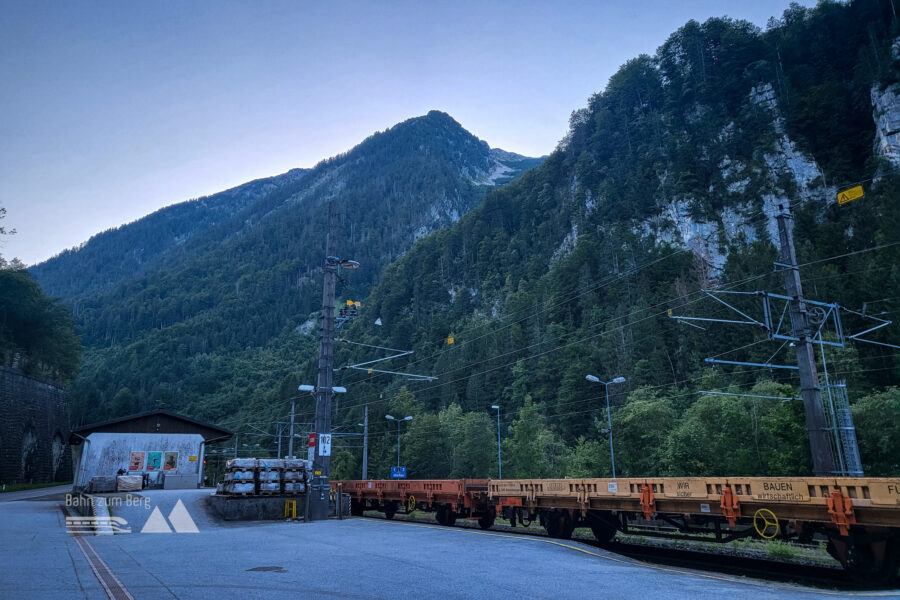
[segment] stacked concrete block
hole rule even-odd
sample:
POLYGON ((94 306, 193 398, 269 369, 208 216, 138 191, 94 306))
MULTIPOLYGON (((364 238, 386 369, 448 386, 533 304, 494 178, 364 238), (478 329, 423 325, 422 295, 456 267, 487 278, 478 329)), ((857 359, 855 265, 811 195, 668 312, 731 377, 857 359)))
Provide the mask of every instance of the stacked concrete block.
POLYGON ((226 494, 235 495, 253 495, 257 493, 256 483, 257 459, 235 458, 227 461, 226 465, 224 490, 226 494))
POLYGON ((263 495, 273 495, 282 493, 282 481, 284 469, 284 461, 280 459, 259 459, 257 469, 257 477, 259 484, 259 493, 263 495))
POLYGON ((306 483, 308 475, 312 468, 312 461, 300 459, 285 459, 285 464, 283 480, 283 490, 286 495, 297 495, 306 493, 306 483))
POLYGON ((225 479, 220 493, 228 495, 300 495, 306 493, 306 484, 312 469, 312 461, 297 459, 267 459, 231 459, 226 464, 225 479))

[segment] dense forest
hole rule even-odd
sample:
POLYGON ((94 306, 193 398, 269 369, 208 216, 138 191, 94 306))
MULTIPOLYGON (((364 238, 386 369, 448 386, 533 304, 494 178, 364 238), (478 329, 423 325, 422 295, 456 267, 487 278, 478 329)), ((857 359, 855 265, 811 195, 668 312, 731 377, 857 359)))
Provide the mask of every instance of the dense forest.
MULTIPOLYGON (((293 399, 297 402, 301 432, 312 419, 314 403, 296 387, 314 381, 326 201, 334 198, 341 213, 338 255, 360 261, 364 268, 344 274, 337 298, 362 301, 359 317, 338 334, 357 343, 415 351, 383 369, 436 376, 432 382, 341 368, 335 380, 350 391, 335 400, 336 449, 333 477, 359 477, 363 410, 370 420, 369 475, 383 477, 397 460, 397 440, 411 477, 497 475, 497 405, 505 476, 601 476, 611 472, 609 445, 614 438, 617 475, 790 475, 810 472, 802 403, 785 399, 799 396, 797 377, 781 369, 708 364, 704 357, 787 365, 795 359, 791 345, 770 341, 761 331, 715 323, 700 330, 668 315, 727 317, 729 311, 701 290, 784 293, 784 275, 772 266, 779 259, 774 215, 780 206, 790 207, 806 295, 818 300, 894 319, 900 299, 900 215, 898 166, 878 153, 873 103, 900 81, 897 19, 889 0, 859 0, 847 3, 823 2, 811 10, 794 4, 764 29, 725 18, 686 23, 652 55, 631 59, 572 118, 563 142, 541 165, 506 183, 540 160, 497 165, 497 155, 444 114, 433 112, 380 133, 248 206, 197 238, 155 266, 86 294, 66 296, 87 349, 73 393, 81 420, 94 420, 161 405, 236 429, 240 453, 273 454, 293 399), (839 207, 835 192, 861 182, 866 197, 839 207), (606 386, 585 380, 589 373, 609 382, 611 413, 606 412, 606 386), (385 415, 414 418, 399 429, 385 415)), ((900 364, 892 348, 850 343, 823 354, 831 379, 847 382, 866 474, 900 475, 900 364)), ((377 348, 337 344, 337 367, 375 359, 377 348)), ((872 335, 877 342, 900 343, 894 325, 872 335)), ((864 324, 851 315, 845 325, 859 332, 864 324)))
MULTIPOLYGON (((790 345, 768 340, 762 331, 713 323, 701 330, 670 319, 668 314, 734 318, 700 289, 784 292, 784 275, 772 266, 779 259, 774 217, 778 205, 791 206, 801 272, 810 298, 894 319, 900 297, 898 175, 874 150, 873 96, 897 83, 896 21, 886 0, 843 3, 824 2, 812 10, 793 5, 762 32, 750 24, 720 18, 683 26, 653 55, 630 60, 572 119, 567 137, 541 167, 496 191, 454 228, 434 234, 387 268, 346 337, 365 343, 416 350, 405 369, 440 377, 436 382, 405 382, 376 375, 345 375, 340 381, 351 390, 336 417, 354 434, 364 404, 378 433, 369 455, 370 473, 387 474, 397 433, 384 414, 415 416, 402 436, 403 461, 416 476, 484 476, 497 474, 495 405, 500 406, 504 476, 606 475, 611 469, 604 386, 585 380, 587 373, 606 381, 622 376, 626 383, 608 386, 618 475, 790 475, 811 472, 801 402, 776 400, 799 397, 797 376, 781 369, 706 364, 705 356, 748 362, 790 364, 796 359, 790 345), (834 192, 861 182, 867 191, 864 200, 839 207, 834 192)), ((824 360, 832 382, 847 380, 865 473, 876 475, 900 475, 900 395, 897 353, 888 347, 848 342, 846 350, 828 349, 824 360)), ((349 441, 334 476, 356 476, 359 466, 358 444, 349 441)), ((895 327, 882 330, 876 340, 898 344, 900 334, 895 327)), ((851 314, 843 326, 860 332, 866 325, 851 314)), ((346 353, 345 362, 361 360, 366 353, 346 353)), ((737 302, 748 312, 757 305, 737 302)))

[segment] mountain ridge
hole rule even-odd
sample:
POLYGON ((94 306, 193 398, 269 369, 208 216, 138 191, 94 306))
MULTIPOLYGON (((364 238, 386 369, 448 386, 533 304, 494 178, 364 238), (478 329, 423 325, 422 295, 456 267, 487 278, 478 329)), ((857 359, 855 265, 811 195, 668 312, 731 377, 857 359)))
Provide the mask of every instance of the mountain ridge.
POLYGON ((110 409, 110 402, 123 387, 132 391, 133 401, 119 407, 119 412, 159 402, 159 387, 151 383, 146 360, 171 374, 170 385, 178 388, 175 376, 192 356, 225 354, 233 359, 249 348, 263 347, 295 330, 318 308, 321 297, 321 274, 327 202, 334 200, 340 215, 336 243, 342 255, 354 257, 365 266, 354 277, 349 293, 363 298, 385 264, 406 253, 418 238, 450 225, 482 201, 486 189, 517 176, 540 161, 509 152, 493 153, 488 144, 469 133, 448 114, 433 111, 373 134, 345 153, 320 161, 315 167, 245 184, 207 198, 170 207, 115 232, 121 239, 144 234, 155 224, 200 211, 211 202, 222 209, 219 217, 179 238, 169 232, 152 261, 135 262, 133 249, 122 241, 105 249, 131 268, 95 284, 92 269, 78 267, 79 255, 103 256, 103 248, 94 248, 116 235, 99 235, 82 249, 30 269, 38 282, 70 303, 79 333, 86 344, 84 368, 74 387, 95 417, 110 409), (149 358, 143 351, 161 343, 175 350, 149 358), (126 373, 121 367, 121 353, 136 357, 126 373))

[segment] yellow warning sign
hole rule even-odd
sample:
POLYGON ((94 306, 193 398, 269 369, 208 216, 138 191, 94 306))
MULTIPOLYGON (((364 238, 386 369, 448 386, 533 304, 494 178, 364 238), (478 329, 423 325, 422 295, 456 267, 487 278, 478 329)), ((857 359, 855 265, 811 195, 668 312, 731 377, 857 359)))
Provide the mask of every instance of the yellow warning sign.
POLYGON ((757 533, 762 537, 766 539, 771 539, 778 535, 780 530, 778 518, 771 510, 763 508, 756 511, 753 518, 754 527, 757 533))
POLYGON ((348 306, 352 306, 354 305, 354 301, 348 299, 347 301, 346 299, 346 305, 348 306))
POLYGON ((837 195, 837 201, 840 206, 851 202, 864 196, 864 191, 863 186, 859 185, 840 192, 837 195))
POLYGON ((415 511, 416 504, 416 500, 414 496, 413 495, 409 495, 407 499, 407 511, 411 513, 414 509, 415 511))
POLYGON ((445 342, 449 345, 453 345, 455 341, 455 339, 453 335, 451 335, 447 338, 447 342, 445 342))

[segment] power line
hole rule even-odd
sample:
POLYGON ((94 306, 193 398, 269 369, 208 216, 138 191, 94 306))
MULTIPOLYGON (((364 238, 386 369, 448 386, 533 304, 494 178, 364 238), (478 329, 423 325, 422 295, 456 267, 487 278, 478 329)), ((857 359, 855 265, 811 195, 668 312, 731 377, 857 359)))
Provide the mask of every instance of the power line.
MULTIPOLYGON (((483 375, 514 364, 520 360, 528 360, 542 356, 554 351, 610 333, 606 331, 563 344, 542 352, 519 358, 514 362, 508 363, 480 371, 476 373, 471 373, 462 378, 446 381, 423 388, 417 388, 415 392, 425 392, 464 381, 473 376, 483 375)), ((592 329, 625 319, 662 305, 671 305, 672 301, 676 301, 684 297, 683 296, 624 315, 591 326, 592 329)), ((745 278, 736 282, 732 282, 721 290, 730 289, 763 278, 772 274, 771 272, 745 278)), ((510 355, 539 346, 542 342, 537 342, 524 347, 512 350, 492 359, 510 355)), ((900 242, 888 243, 854 252, 853 254, 874 251, 899 244, 900 242)), ((438 375, 454 372, 472 367, 472 366, 480 363, 472 363, 451 369, 438 375)), ((623 325, 625 327, 630 327, 646 320, 662 314, 658 313, 623 325)), ((846 253, 815 261, 817 263, 826 262, 845 257, 851 253, 846 253)), ((370 397, 364 403, 374 404, 389 401, 385 399, 376 400, 370 397)), ((699 301, 703 296, 674 307, 679 308, 699 301)), ((686 297, 702 294, 699 290, 687 295, 686 297)), ((346 405, 346 409, 357 407, 362 404, 346 405)), ((578 331, 574 331, 569 334, 574 335, 578 331)), ((368 381, 370 377, 361 381, 362 382, 368 381)))

